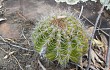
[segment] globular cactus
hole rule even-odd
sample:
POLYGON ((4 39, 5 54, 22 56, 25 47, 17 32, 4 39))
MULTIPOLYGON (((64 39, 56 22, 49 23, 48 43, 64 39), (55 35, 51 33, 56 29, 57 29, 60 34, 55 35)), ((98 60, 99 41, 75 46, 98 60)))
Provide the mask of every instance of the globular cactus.
POLYGON ((72 61, 78 63, 80 58, 83 54, 87 52, 88 42, 88 38, 84 29, 84 25, 80 22, 78 18, 77 18, 72 15, 65 14, 63 15, 55 15, 51 17, 46 18, 48 19, 43 20, 38 23, 37 24, 32 35, 33 36, 33 40, 35 47, 35 48, 40 54, 40 55, 44 57, 44 56, 50 60, 57 60, 60 64, 64 66, 65 65, 69 62, 70 59, 72 61))

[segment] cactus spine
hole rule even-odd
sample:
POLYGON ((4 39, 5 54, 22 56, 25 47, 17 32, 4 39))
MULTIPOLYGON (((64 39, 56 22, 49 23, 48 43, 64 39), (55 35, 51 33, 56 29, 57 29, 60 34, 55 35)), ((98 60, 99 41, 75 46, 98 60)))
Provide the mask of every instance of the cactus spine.
POLYGON ((64 66, 65 65, 69 62, 70 59, 72 61, 78 63, 79 60, 82 55, 86 52, 87 52, 88 43, 88 39, 85 31, 84 30, 83 24, 76 18, 75 17, 70 15, 65 15, 67 16, 53 16, 52 18, 48 18, 44 20, 46 21, 42 21, 37 24, 33 33, 33 40, 35 47, 35 48, 39 53, 40 51, 40 55, 43 56, 47 57, 50 60, 57 60, 60 64, 64 66))

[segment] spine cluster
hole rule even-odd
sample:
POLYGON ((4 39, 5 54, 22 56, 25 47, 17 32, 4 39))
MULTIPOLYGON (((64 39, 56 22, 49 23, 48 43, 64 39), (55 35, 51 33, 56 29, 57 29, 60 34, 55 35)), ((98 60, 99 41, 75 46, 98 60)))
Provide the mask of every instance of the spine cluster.
POLYGON ((45 21, 40 22, 36 25, 33 35, 33 41, 36 49, 40 54, 43 57, 45 57, 49 59, 50 60, 57 60, 61 65, 65 66, 69 61, 70 60, 74 62, 78 63, 79 60, 82 55, 86 52, 87 52, 88 43, 88 39, 84 30, 83 27, 82 23, 74 17, 73 16, 69 16, 57 18, 59 16, 52 16, 55 18, 51 18, 45 19, 45 21))

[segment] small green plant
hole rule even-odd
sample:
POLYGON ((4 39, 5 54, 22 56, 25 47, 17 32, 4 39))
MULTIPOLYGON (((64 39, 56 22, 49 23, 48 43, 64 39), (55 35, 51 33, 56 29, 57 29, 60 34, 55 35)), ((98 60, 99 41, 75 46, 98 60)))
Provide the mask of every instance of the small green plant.
POLYGON ((32 35, 33 36, 33 40, 35 47, 35 49, 39 52, 41 56, 45 57, 52 61, 57 60, 59 64, 62 64, 60 65, 65 66, 69 61, 70 60, 74 62, 78 63, 81 56, 86 53, 88 48, 87 49, 88 45, 88 38, 84 29, 84 28, 83 24, 79 21, 80 20, 72 15, 67 15, 69 14, 65 15, 65 13, 62 17, 62 15, 56 15, 55 17, 55 15, 51 17, 45 18, 45 20, 42 20, 38 23, 37 24, 34 31, 32 35))

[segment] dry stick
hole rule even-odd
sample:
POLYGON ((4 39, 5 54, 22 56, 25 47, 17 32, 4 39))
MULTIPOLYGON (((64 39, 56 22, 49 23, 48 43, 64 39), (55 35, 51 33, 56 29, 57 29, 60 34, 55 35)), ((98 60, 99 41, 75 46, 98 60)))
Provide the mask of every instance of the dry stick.
MULTIPOLYGON (((109 65, 110 59, 110 36, 109 37, 109 45, 107 54, 106 59, 106 68, 104 69, 109 70, 109 67, 110 63, 109 65)), ((110 34, 110 33, 109 31, 109 36, 110 34)))
POLYGON ((27 42, 30 47, 30 43, 26 37, 24 33, 24 29, 23 27, 22 34, 22 35, 27 42))
POLYGON ((26 21, 27 19, 21 12, 17 12, 17 15, 21 18, 26 21))
POLYGON ((4 49, 0 47, 0 48, 3 52, 7 53, 4 49))
POLYGON ((22 14, 24 13, 23 10, 23 0, 18 1, 20 2, 20 10, 22 14))
MULTIPOLYGON (((104 30, 104 29, 97 27, 97 30, 99 30, 106 35, 109 36, 109 34, 107 34, 104 30)), ((83 15, 81 16, 86 19, 88 22, 94 26, 95 26, 92 22, 83 15)), ((75 10, 76 11, 79 13, 79 11, 75 10)))
POLYGON ((23 50, 32 51, 37 52, 34 50, 32 50, 25 48, 22 47, 14 44, 12 44, 7 41, 1 36, 0 37, 4 43, 5 43, 11 46, 12 47, 14 47, 19 48, 23 50))
MULTIPOLYGON (((100 28, 103 30, 110 30, 110 28, 100 28)), ((96 30, 101 30, 99 29, 98 29, 96 30)))
POLYGON ((88 53, 88 57, 89 61, 88 59, 88 65, 86 70, 89 70, 91 62, 91 53, 92 41, 94 37, 94 35, 96 31, 97 25, 101 16, 102 13, 105 6, 104 4, 101 8, 101 11, 100 9, 99 14, 96 20, 95 26, 91 37, 89 41, 89 48, 88 53))
POLYGON ((82 5, 81 10, 79 17, 80 18, 82 14, 83 10, 83 6, 82 5))
MULTIPOLYGON (((82 5, 81 10, 79 16, 79 20, 83 12, 83 7, 82 5)), ((82 57, 80 57, 80 61, 81 69, 83 65, 82 64, 82 57)), ((83 50, 82 47, 81 50, 83 50)), ((81 55, 82 55, 82 54, 81 53, 81 55)))
MULTIPOLYGON (((109 36, 109 34, 108 34, 102 29, 98 27, 97 26, 97 30, 99 30, 106 35, 109 36)), ((95 26, 91 21, 84 16, 82 17, 85 18, 88 22, 94 26, 95 26)))
POLYGON ((46 69, 42 64, 39 59, 38 62, 39 64, 43 70, 47 70, 46 69))
MULTIPOLYGON (((12 56, 17 62, 21 70, 24 70, 18 60, 13 54, 12 56)), ((1 50, 7 54, 8 54, 10 53, 6 51, 2 48, 0 48, 1 50)))
POLYGON ((24 48, 20 46, 9 43, 6 43, 9 45, 14 47, 19 48, 23 50, 36 52, 35 50, 31 50, 26 48, 24 48))
POLYGON ((12 56, 17 62, 21 70, 24 70, 21 65, 17 58, 13 55, 12 56))

